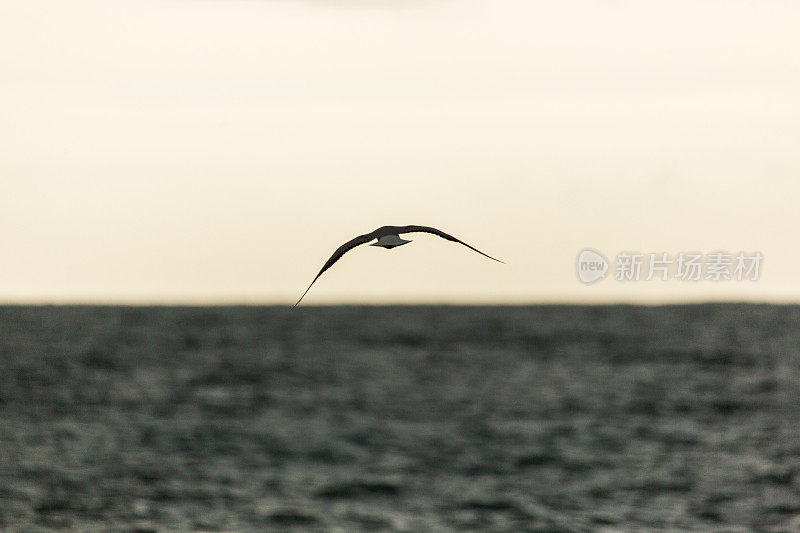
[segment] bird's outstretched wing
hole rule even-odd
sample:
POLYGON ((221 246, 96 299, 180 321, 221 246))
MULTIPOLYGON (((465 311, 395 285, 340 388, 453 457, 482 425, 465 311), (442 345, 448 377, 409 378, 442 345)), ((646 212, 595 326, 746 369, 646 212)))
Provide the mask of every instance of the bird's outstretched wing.
POLYGON ((413 225, 409 225, 404 227, 399 233, 407 233, 420 232, 434 234, 447 240, 461 244, 482 255, 488 258, 505 264, 504 261, 494 258, 486 254, 464 242, 442 231, 432 227, 413 225))
POLYGON ((297 306, 317 279, 347 252, 355 247, 375 239, 374 232, 371 233, 358 236, 339 247, 327 261, 311 283, 297 302, 293 307, 297 306))

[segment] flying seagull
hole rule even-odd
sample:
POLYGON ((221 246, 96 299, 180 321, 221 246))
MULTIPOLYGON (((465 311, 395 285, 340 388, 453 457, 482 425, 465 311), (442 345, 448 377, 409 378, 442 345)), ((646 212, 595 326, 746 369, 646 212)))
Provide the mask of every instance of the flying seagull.
POLYGON ((400 234, 417 232, 434 234, 447 240, 461 244, 482 255, 497 262, 505 263, 482 252, 460 240, 442 231, 432 227, 415 225, 405 226, 383 226, 369 233, 356 237, 339 247, 327 261, 298 301, 293 307, 297 306, 317 279, 347 252, 356 247, 377 238, 377 241, 370 246, 377 246, 389 249, 406 244, 413 241, 400 238, 400 234))

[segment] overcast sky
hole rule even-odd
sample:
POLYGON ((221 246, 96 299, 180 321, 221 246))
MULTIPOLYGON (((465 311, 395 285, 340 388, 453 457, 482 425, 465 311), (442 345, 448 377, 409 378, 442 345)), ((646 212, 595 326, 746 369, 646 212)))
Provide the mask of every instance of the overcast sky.
POLYGON ((414 243, 391 251, 365 246, 352 251, 318 281, 303 304, 405 302, 480 303, 739 300, 800 301, 800 209, 800 3, 735 1, 457 1, 5 0, 0 4, 0 302, 294 303, 336 246, 383 224, 432 224, 509 263, 503 266, 434 236, 413 235, 414 243), (576 256, 586 246, 600 251, 613 262, 618 252, 761 252, 764 257, 759 281, 615 281, 612 275, 587 287, 576 278, 576 256))

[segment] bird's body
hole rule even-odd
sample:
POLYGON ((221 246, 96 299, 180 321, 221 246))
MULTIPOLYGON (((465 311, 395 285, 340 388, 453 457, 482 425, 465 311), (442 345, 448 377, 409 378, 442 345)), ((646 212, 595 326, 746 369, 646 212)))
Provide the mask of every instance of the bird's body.
POLYGON ((484 253, 456 238, 433 227, 414 225, 406 226, 383 226, 369 233, 356 237, 339 247, 328 260, 295 305, 297 306, 318 278, 347 252, 355 247, 375 239, 378 240, 370 245, 391 249, 412 242, 412 241, 400 238, 399 234, 418 232, 434 234, 447 240, 461 244, 486 257, 498 262, 503 262, 484 253))
POLYGON ((412 242, 411 240, 407 240, 400 238, 398 234, 392 233, 377 237, 377 242, 369 245, 374 246, 382 247, 386 249, 391 249, 395 247, 400 246, 412 242))

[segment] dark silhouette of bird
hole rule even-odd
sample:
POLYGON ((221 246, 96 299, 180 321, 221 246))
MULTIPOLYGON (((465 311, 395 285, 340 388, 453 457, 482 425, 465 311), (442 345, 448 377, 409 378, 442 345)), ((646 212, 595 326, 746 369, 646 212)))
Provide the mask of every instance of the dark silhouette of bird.
POLYGON ((400 238, 399 234, 412 233, 429 233, 443 238, 447 240, 461 244, 482 255, 497 262, 505 263, 488 255, 460 240, 442 231, 432 227, 415 225, 406 226, 383 226, 369 233, 356 237, 342 245, 333 253, 297 302, 293 307, 297 306, 319 277, 342 257, 345 253, 358 246, 367 243, 374 239, 378 240, 370 245, 391 249, 413 241, 400 238))

